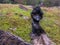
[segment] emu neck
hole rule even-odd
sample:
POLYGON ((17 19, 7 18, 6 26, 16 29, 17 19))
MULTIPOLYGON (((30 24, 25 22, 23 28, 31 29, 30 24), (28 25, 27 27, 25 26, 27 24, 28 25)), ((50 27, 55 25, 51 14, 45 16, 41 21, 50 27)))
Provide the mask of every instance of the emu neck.
POLYGON ((32 33, 33 33, 39 36, 43 33, 45 33, 45 32, 39 24, 40 23, 32 20, 32 33))
POLYGON ((32 20, 32 24, 40 25, 39 24, 39 22, 32 20))

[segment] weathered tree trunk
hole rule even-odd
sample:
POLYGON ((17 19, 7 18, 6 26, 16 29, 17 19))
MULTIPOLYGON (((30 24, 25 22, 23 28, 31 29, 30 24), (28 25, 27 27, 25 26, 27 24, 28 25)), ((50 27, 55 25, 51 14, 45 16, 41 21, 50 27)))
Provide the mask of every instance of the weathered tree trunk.
POLYGON ((52 42, 46 34, 42 34, 39 36, 33 35, 32 37, 32 41, 33 45, 57 45, 53 42, 52 42))

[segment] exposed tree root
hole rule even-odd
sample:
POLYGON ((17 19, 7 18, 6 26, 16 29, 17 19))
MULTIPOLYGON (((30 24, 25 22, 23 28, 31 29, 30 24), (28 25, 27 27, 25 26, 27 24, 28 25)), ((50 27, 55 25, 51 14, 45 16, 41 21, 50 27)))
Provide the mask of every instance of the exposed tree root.
POLYGON ((37 36, 33 34, 32 37, 32 41, 33 45, 57 45, 49 39, 46 34, 42 34, 39 36, 37 36))

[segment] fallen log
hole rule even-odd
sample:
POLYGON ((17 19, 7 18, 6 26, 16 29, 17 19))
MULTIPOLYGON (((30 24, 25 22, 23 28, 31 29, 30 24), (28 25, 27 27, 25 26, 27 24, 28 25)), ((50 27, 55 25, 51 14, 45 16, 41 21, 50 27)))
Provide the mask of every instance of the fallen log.
POLYGON ((21 38, 12 34, 11 33, 0 30, 0 45, 31 45, 31 44, 26 42, 21 38))

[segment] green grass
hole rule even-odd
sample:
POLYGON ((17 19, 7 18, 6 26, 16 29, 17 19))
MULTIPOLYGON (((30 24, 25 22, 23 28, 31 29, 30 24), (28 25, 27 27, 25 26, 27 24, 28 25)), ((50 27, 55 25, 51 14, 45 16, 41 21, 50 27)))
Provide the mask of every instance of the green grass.
MULTIPOLYGON (((0 9, 0 29, 6 31, 10 32, 24 39, 25 41, 30 42, 30 35, 29 37, 31 30, 31 19, 27 20, 29 19, 26 20, 22 17, 20 17, 20 13, 21 14, 25 16, 28 16, 30 19, 30 14, 31 10, 26 11, 22 9, 20 9, 18 5, 8 5, 6 6, 5 4, 5 6, 1 4, 0 9), (10 29, 11 28, 16 28, 16 30, 10 29)), ((50 9, 48 8, 44 8, 46 7, 42 8, 42 9, 44 13, 44 17, 41 21, 40 23, 42 27, 46 32, 49 37, 58 45, 60 45, 60 10, 59 12, 60 9, 54 7, 50 9)))

